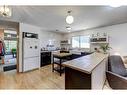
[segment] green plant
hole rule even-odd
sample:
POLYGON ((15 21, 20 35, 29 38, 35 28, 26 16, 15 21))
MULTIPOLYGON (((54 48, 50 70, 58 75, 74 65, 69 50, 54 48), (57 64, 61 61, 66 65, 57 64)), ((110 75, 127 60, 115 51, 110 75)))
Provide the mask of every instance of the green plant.
POLYGON ((16 48, 12 48, 12 53, 16 53, 17 49, 16 51, 16 48))
POLYGON ((109 44, 103 44, 105 45, 101 45, 100 48, 101 49, 102 49, 104 53, 107 53, 107 50, 111 49, 111 47, 109 47, 109 44))

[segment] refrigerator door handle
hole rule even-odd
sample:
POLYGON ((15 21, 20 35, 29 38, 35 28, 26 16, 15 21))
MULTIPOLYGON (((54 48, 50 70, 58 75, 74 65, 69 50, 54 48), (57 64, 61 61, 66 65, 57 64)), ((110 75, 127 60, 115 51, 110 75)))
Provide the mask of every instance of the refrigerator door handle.
POLYGON ((36 49, 39 47, 35 46, 35 50, 36 49))

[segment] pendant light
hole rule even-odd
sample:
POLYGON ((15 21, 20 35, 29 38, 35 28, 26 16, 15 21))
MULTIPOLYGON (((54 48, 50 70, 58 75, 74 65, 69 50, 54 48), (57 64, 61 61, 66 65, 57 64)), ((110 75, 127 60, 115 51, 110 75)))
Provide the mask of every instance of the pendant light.
POLYGON ((66 18, 66 23, 68 24, 72 24, 74 22, 74 18, 71 14, 72 11, 68 11, 67 14, 68 12, 68 16, 66 18))
POLYGON ((5 6, 0 7, 0 14, 4 17, 10 17, 12 13, 11 14, 11 9, 7 6, 3 5, 5 6))
POLYGON ((72 28, 69 26, 66 27, 67 30, 71 30, 72 28))

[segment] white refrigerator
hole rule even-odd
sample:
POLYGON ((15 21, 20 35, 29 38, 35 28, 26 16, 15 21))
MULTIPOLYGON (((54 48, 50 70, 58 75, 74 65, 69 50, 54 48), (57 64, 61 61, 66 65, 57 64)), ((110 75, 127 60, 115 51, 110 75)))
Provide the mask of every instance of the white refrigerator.
POLYGON ((24 72, 36 69, 40 67, 39 56, 40 55, 39 50, 39 45, 38 34, 28 33, 23 33, 23 72, 24 72))

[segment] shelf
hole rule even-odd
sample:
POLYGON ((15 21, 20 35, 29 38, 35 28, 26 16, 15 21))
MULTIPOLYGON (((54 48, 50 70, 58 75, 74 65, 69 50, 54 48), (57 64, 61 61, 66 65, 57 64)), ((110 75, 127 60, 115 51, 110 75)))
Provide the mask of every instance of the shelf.
POLYGON ((70 40, 63 40, 59 43, 62 45, 70 45, 70 40))
MULTIPOLYGON (((56 64, 60 65, 60 61, 55 61, 54 64, 56 64)), ((68 61, 66 60, 62 60, 61 64, 64 62, 68 61)))
POLYGON ((61 67, 61 71, 59 66, 55 67, 54 68, 55 71, 63 73, 64 71, 64 67, 61 67))
POLYGON ((105 44, 109 42, 89 42, 92 43, 105 43, 105 44))
POLYGON ((70 45, 72 44, 66 43, 59 43, 62 45, 70 45))

